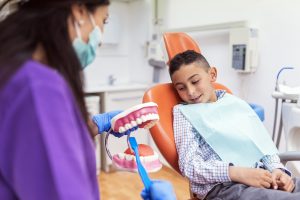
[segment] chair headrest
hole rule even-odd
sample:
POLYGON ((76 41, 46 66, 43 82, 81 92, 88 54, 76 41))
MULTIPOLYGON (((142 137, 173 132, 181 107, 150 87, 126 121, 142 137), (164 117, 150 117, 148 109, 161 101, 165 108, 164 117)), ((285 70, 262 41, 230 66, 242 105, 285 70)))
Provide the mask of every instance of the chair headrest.
POLYGON ((177 32, 179 33, 164 33, 163 35, 166 51, 168 55, 168 60, 167 64, 169 64, 170 61, 174 56, 187 50, 193 50, 199 53, 201 53, 201 52, 198 45, 190 36, 185 33, 181 32, 177 32))

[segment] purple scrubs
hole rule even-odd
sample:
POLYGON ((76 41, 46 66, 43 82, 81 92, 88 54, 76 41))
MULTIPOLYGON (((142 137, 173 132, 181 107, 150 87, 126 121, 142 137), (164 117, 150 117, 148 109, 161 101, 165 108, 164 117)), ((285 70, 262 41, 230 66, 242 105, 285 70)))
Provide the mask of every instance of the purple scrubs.
POLYGON ((99 191, 97 181, 94 148, 93 143, 86 126, 81 116, 77 105, 69 87, 61 75, 54 70, 37 62, 31 61, 27 61, 6 84, 0 91, 0 200, 7 200, 15 199, 30 200, 99 200, 99 191))

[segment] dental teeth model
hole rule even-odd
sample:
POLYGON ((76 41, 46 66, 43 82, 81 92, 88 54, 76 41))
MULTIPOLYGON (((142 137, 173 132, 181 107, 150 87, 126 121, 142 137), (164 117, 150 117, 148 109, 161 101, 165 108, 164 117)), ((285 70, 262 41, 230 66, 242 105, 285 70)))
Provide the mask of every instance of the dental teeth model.
MULTIPOLYGON (((147 129, 152 128, 159 119, 158 111, 158 107, 156 103, 152 102, 140 104, 130 108, 117 115, 111 119, 111 129, 115 132, 117 132, 121 134, 135 127, 147 129)), ((127 148, 125 152, 118 153, 112 156, 111 155, 107 146, 108 134, 105 141, 106 150, 110 158, 112 159, 113 165, 116 169, 134 172, 138 171, 137 167, 136 158, 134 153, 131 148, 127 148)), ((142 164, 147 172, 155 172, 161 169, 162 165, 156 152, 154 152, 150 146, 143 144, 138 144, 139 156, 142 164)))
POLYGON ((152 102, 147 102, 149 103, 145 103, 137 105, 128 109, 112 118, 111 123, 112 130, 115 132, 123 133, 132 128, 136 127, 148 129, 155 125, 155 124, 159 119, 158 111, 158 107, 156 103, 152 102))
MULTIPOLYGON (((147 172, 155 172, 161 169, 162 165, 160 161, 157 153, 153 151, 151 147, 147 145, 143 144, 139 144, 138 146, 140 159, 144 167, 147 172)), ((113 161, 113 165, 116 169, 121 170, 135 172, 137 172, 137 169, 136 158, 134 154, 129 147, 128 147, 124 153, 119 153, 114 155, 112 161, 113 161)))

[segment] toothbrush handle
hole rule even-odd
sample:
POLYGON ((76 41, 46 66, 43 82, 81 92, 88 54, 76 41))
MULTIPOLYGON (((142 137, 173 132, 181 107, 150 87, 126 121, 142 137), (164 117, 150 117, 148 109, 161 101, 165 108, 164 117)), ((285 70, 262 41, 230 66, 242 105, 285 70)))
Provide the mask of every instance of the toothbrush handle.
POLYGON ((146 171, 141 162, 139 156, 138 149, 139 148, 135 147, 133 149, 135 153, 136 157, 137 166, 139 174, 143 182, 146 189, 146 190, 150 190, 149 189, 151 185, 151 180, 150 180, 146 171))

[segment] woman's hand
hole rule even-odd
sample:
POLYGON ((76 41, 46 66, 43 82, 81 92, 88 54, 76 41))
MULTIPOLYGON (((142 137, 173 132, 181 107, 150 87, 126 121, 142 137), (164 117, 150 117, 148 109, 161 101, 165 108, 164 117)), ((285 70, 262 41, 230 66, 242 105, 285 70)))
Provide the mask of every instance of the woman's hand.
POLYGON ((111 127, 111 123, 110 122, 113 117, 122 112, 122 111, 117 110, 119 111, 113 111, 100 114, 95 115, 92 119, 95 124, 97 125, 98 129, 98 133, 108 132, 109 131, 111 127))
POLYGON ((272 172, 272 183, 273 189, 278 189, 289 192, 292 192, 295 186, 293 181, 291 177, 281 170, 279 169, 274 169, 272 172))
POLYGON ((253 168, 238 167, 230 166, 229 169, 229 175, 232 181, 237 182, 250 186, 261 188, 270 188, 273 181, 272 178, 272 174, 268 171, 263 169, 253 168))
POLYGON ((174 191, 172 186, 169 182, 165 181, 158 180, 154 180, 151 185, 149 190, 148 192, 145 188, 141 193, 141 197, 142 195, 143 200, 176 200, 175 192, 174 191))
POLYGON ((88 121, 89 130, 90 130, 93 137, 97 136, 99 134, 97 125, 93 122, 91 118, 89 118, 88 121))
MULTIPOLYGON (((96 131, 100 134, 104 132, 108 132, 110 130, 111 126, 111 119, 123 111, 117 111, 113 111, 100 114, 94 115, 92 121, 93 119, 94 124, 97 125, 96 129, 99 131, 96 131)), ((129 134, 139 128, 137 126, 130 129, 123 133, 119 133, 117 132, 111 131, 111 135, 112 134, 116 137, 121 137, 129 134)), ((92 128, 93 135, 95 131, 95 127, 93 128, 93 126, 89 126, 92 127, 93 129, 92 128)))

